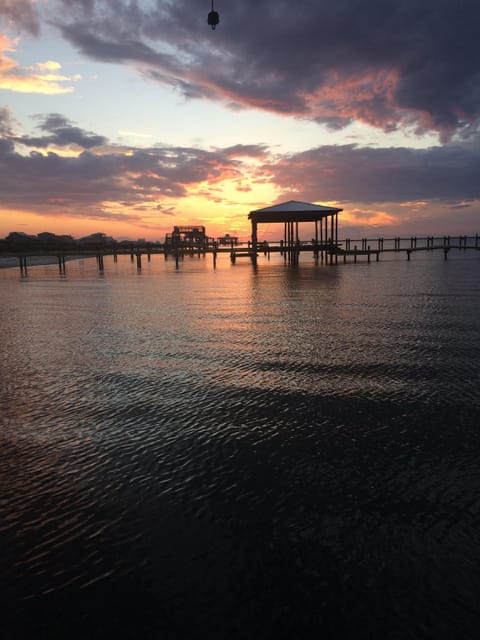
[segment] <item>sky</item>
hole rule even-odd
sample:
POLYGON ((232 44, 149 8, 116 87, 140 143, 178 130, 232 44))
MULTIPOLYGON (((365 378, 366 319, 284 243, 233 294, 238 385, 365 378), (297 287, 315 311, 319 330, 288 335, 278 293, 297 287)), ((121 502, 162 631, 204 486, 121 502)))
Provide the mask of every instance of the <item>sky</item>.
MULTIPOLYGON (((250 232, 248 212, 292 199, 343 208, 339 218, 339 237, 465 234, 480 232, 480 4, 475 0, 337 0, 331 3, 320 0, 213 0, 221 22, 214 31, 206 23, 212 0, 0 0, 0 238, 15 230, 35 234, 46 231, 80 237, 99 231, 120 239, 162 240, 174 225, 204 225, 210 237, 228 233, 246 239, 250 232)), ((259 226, 259 238, 281 238, 283 229, 259 226)))

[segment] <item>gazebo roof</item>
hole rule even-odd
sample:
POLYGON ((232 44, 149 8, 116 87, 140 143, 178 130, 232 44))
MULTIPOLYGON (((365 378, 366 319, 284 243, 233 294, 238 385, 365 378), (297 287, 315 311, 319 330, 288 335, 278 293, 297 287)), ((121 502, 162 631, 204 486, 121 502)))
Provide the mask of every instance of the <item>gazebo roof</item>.
POLYGON ((330 207, 291 200, 286 202, 256 210, 250 212, 248 218, 256 222, 289 222, 293 221, 302 222, 306 222, 315 221, 342 211, 340 208, 330 207))

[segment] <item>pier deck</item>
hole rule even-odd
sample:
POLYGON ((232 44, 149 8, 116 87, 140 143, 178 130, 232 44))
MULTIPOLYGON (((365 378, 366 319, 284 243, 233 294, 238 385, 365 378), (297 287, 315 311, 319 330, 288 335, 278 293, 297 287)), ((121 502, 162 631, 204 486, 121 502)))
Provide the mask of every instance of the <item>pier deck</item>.
POLYGON ((28 258, 37 257, 53 257, 57 260, 60 272, 65 272, 66 259, 95 257, 100 271, 104 269, 104 258, 111 255, 115 263, 120 255, 130 255, 131 261, 136 263, 138 269, 142 269, 142 257, 146 255, 148 262, 154 254, 163 254, 165 258, 174 257, 177 268, 184 256, 194 253, 199 255, 212 254, 214 267, 218 253, 229 253, 232 264, 238 259, 248 258, 255 264, 259 255, 268 256, 273 253, 280 253, 288 264, 297 264, 300 253, 312 253, 315 261, 327 264, 338 264, 340 259, 345 264, 348 260, 355 262, 362 258, 370 262, 374 257, 377 262, 382 254, 404 253, 409 261, 415 252, 436 251, 443 251, 445 261, 450 251, 480 250, 480 235, 476 234, 472 236, 412 236, 408 237, 347 239, 334 243, 330 242, 300 241, 288 244, 281 240, 274 242, 257 242, 255 249, 251 242, 232 246, 219 246, 215 243, 195 252, 189 248, 164 251, 163 246, 137 246, 133 248, 103 247, 95 249, 85 249, 60 247, 47 249, 27 248, 0 251, 0 258, 16 258, 21 271, 26 272, 28 265, 28 258))
POLYGON ((348 238, 337 243, 298 242, 293 245, 285 245, 282 241, 270 243, 257 243, 257 249, 255 253, 250 246, 247 250, 243 247, 230 250, 233 263, 238 257, 249 257, 254 261, 259 254, 281 253, 287 262, 296 262, 300 253, 307 252, 313 253, 315 260, 336 265, 341 257, 344 263, 351 258, 355 263, 359 257, 365 257, 369 263, 373 256, 378 262, 382 253, 404 253, 409 261, 412 253, 426 251, 443 251, 446 260, 451 249, 462 250, 480 250, 480 236, 477 234, 473 236, 439 236, 378 238, 372 239, 365 238, 354 240, 348 238))

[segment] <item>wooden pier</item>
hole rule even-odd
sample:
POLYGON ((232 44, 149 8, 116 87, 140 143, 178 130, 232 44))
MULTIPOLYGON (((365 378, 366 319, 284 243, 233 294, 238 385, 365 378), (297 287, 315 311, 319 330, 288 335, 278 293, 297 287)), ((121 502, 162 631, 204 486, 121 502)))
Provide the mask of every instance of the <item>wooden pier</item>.
POLYGON ((476 234, 472 236, 463 235, 455 236, 418 236, 385 238, 381 237, 374 239, 363 238, 359 240, 346 239, 334 249, 336 263, 339 257, 343 257, 345 263, 349 257, 356 261, 359 256, 366 256, 369 263, 373 255, 377 262, 382 253, 404 253, 409 261, 413 253, 420 252, 443 251, 444 260, 447 260, 449 252, 453 249, 462 251, 467 249, 480 250, 480 236, 476 234))
POLYGON ((446 261, 451 250, 480 250, 480 235, 470 236, 417 236, 367 239, 363 238, 358 240, 346 239, 335 243, 331 242, 322 244, 314 242, 303 242, 299 241, 293 244, 285 245, 284 241, 257 243, 255 251, 249 242, 248 248, 240 247, 231 250, 231 260, 234 264, 237 258, 248 257, 255 263, 260 254, 269 255, 273 253, 280 253, 284 258, 285 262, 296 264, 301 253, 308 252, 312 253, 315 261, 327 264, 338 264, 341 260, 344 264, 350 261, 355 263, 361 259, 370 263, 373 259, 378 262, 382 254, 403 253, 409 261, 412 255, 418 252, 442 251, 446 261))
POLYGON ((228 254, 232 264, 246 258, 255 264, 262 255, 269 259, 272 254, 280 254, 286 264, 298 265, 301 253, 311 253, 316 264, 331 265, 350 262, 378 262, 383 254, 403 254, 408 261, 418 252, 441 252, 445 261, 451 251, 480 250, 480 235, 476 234, 472 236, 463 235, 453 236, 412 236, 406 237, 345 239, 334 242, 299 241, 285 243, 284 239, 272 242, 240 243, 232 247, 223 246, 213 243, 199 251, 183 250, 178 247, 175 251, 167 250, 160 246, 139 246, 130 249, 106 248, 95 250, 44 250, 0 251, 0 257, 16 258, 22 274, 26 275, 28 267, 28 258, 49 257, 58 264, 59 273, 66 274, 66 260, 78 258, 95 258, 100 272, 105 270, 105 258, 112 257, 114 264, 120 255, 129 255, 132 263, 141 272, 145 259, 150 263, 152 254, 163 255, 165 259, 173 258, 178 269, 186 256, 204 257, 208 254, 212 254, 213 266, 216 266, 218 254, 228 254))
POLYGON ((216 240, 207 236, 205 226, 174 226, 172 233, 166 234, 164 243, 141 241, 135 243, 130 241, 119 243, 110 238, 108 242, 89 241, 88 245, 76 242, 53 242, 48 233, 48 244, 29 243, 21 237, 13 245, 0 241, 0 256, 18 258, 21 274, 27 274, 28 257, 48 256, 58 261, 59 273, 66 274, 66 259, 96 257, 99 272, 104 271, 104 258, 111 255, 116 263, 119 255, 130 254, 130 259, 141 272, 143 255, 150 262, 152 254, 163 254, 165 259, 173 258, 177 269, 186 256, 204 257, 211 252, 215 268, 218 254, 228 252, 233 265, 239 259, 248 258, 255 266, 261 253, 269 259, 272 253, 279 253, 287 264, 298 265, 301 253, 312 252, 315 263, 334 265, 349 262, 380 260, 382 254, 403 253, 409 261, 414 253, 426 251, 442 251, 446 261, 451 250, 480 250, 480 238, 478 234, 472 235, 415 236, 386 238, 382 237, 339 240, 338 219, 341 208, 291 200, 283 203, 251 211, 248 217, 251 223, 251 240, 240 244, 237 237, 223 236, 216 240), (260 224, 283 224, 283 238, 277 241, 259 240, 258 228, 260 224), (299 224, 309 223, 309 233, 314 236, 308 241, 300 241, 299 224))

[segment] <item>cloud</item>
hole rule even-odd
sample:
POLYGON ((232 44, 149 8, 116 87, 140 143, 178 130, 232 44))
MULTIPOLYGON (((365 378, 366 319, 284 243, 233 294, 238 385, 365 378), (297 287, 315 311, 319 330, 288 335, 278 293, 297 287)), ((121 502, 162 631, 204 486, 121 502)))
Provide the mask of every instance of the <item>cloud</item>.
POLYGON ((191 147, 156 146, 144 148, 113 146, 103 137, 80 129, 58 113, 40 118, 39 130, 45 134, 35 137, 18 136, 14 131, 9 109, 0 109, 0 207, 50 213, 57 211, 83 217, 89 213, 108 210, 116 214, 123 211, 124 215, 131 215, 133 211, 161 211, 171 216, 172 207, 189 194, 189 190, 205 184, 211 187, 229 178, 239 178, 250 160, 264 156, 264 146, 238 145, 224 149, 205 150, 191 147), (77 147, 78 153, 64 156, 52 150, 64 146, 77 147), (26 156, 17 149, 29 147, 35 148, 26 156))
POLYGON ((59 73, 61 66, 58 62, 48 61, 27 67, 22 67, 16 63, 14 59, 6 55, 5 52, 14 52, 18 41, 9 39, 8 37, 0 33, 0 89, 4 89, 22 93, 36 93, 49 95, 69 93, 73 91, 73 86, 64 84, 79 79, 65 76, 59 73))
POLYGON ((238 145, 212 149, 162 145, 143 147, 113 145, 106 138, 80 128, 60 114, 37 116, 39 135, 35 137, 18 136, 10 110, 3 107, 0 111, 0 205, 3 209, 30 211, 43 215, 67 214, 73 217, 108 217, 113 220, 129 219, 144 220, 160 215, 173 216, 187 198, 200 197, 227 207, 238 202, 233 194, 237 194, 245 206, 252 209, 264 206, 265 202, 257 202, 263 185, 269 185, 281 200, 292 199, 316 202, 336 202, 346 210, 351 224, 392 225, 397 218, 412 223, 417 219, 433 226, 435 219, 446 220, 455 213, 453 220, 474 221, 480 200, 480 145, 476 142, 451 144, 424 149, 389 148, 363 148, 357 145, 321 146, 302 152, 279 155, 264 145, 238 145), (63 156, 55 150, 66 147, 74 150, 63 156), (252 193, 252 203, 246 202, 242 195, 252 193))
POLYGON ((13 119, 9 108, 5 106, 0 107, 0 139, 3 139, 4 142, 6 142, 14 135, 13 130, 13 119))
POLYGON ((108 143, 107 138, 85 131, 78 127, 73 125, 68 119, 59 114, 50 114, 50 115, 36 117, 42 121, 38 127, 39 129, 50 134, 39 137, 32 137, 24 136, 16 138, 16 141, 28 147, 42 148, 53 147, 78 147, 84 149, 89 149, 98 146, 104 145, 108 143))
POLYGON ((268 173, 275 184, 285 192, 295 192, 298 200, 315 201, 322 199, 326 201, 375 203, 392 202, 408 202, 420 200, 451 200, 480 199, 480 148, 477 143, 438 146, 427 149, 389 148, 363 148, 355 145, 323 146, 300 153, 285 155, 262 169, 268 173))
POLYGON ((230 106, 259 109, 301 118, 308 118, 332 128, 341 128, 355 120, 389 131, 402 128, 417 132, 438 131, 445 141, 454 135, 466 137, 475 134, 480 125, 480 60, 476 25, 480 19, 480 5, 474 0, 401 0, 372 0, 368 3, 339 0, 334 3, 320 3, 315 0, 297 0, 296 4, 266 0, 245 0, 218 8, 221 23, 214 33, 206 25, 206 8, 203 13, 196 0, 178 0, 174 3, 139 3, 128 0, 85 2, 56 0, 69 11, 56 11, 53 18, 64 37, 86 56, 104 62, 135 64, 146 76, 173 87, 187 97, 221 101, 230 106))
POLYGON ((40 24, 39 19, 35 5, 31 0, 0 0, 0 22, 2 21, 9 27, 13 26, 19 30, 24 30, 34 35, 38 35, 40 28, 40 24))

